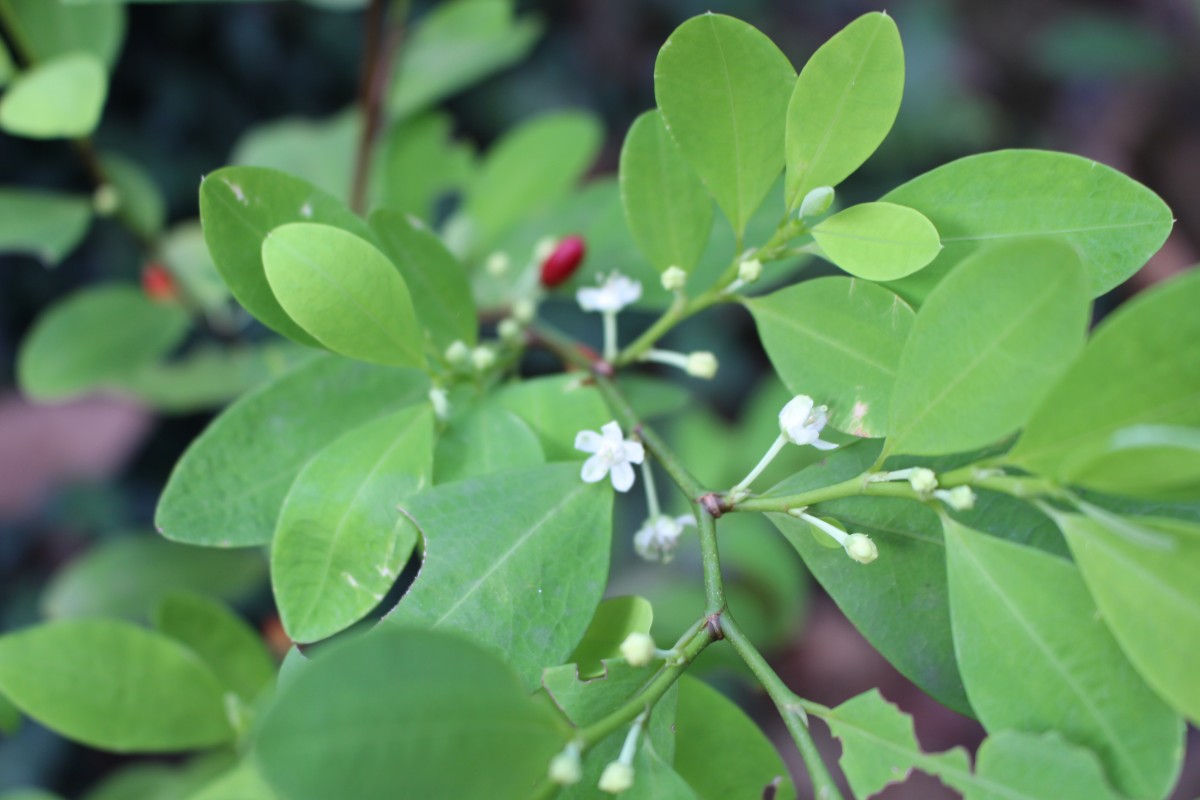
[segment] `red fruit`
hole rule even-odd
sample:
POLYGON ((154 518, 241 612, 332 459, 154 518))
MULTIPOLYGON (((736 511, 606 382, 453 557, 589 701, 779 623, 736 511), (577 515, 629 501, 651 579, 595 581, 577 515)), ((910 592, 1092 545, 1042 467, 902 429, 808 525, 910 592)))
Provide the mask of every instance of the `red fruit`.
POLYGON ((541 266, 541 284, 548 288, 553 288, 567 281, 574 273, 582 262, 586 252, 584 240, 579 236, 572 235, 564 238, 559 242, 555 249, 543 262, 541 266))
POLYGON ((163 302, 171 302, 179 298, 174 278, 168 270, 159 263, 152 262, 144 266, 141 277, 141 282, 144 293, 152 300, 163 302))

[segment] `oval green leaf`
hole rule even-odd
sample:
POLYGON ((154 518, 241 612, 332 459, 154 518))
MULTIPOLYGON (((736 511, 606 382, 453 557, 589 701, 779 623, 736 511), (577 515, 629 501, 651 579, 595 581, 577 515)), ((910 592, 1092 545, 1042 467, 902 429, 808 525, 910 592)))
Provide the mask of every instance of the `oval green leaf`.
POLYGON ((0 253, 18 252, 34 255, 50 266, 56 266, 78 245, 88 231, 92 217, 91 204, 88 198, 30 189, 10 187, 0 189, 0 253))
POLYGON ((900 356, 913 324, 914 312, 907 304, 891 292, 875 284, 844 277, 828 277, 804 282, 747 302, 764 347, 776 371, 793 394, 806 394, 829 406, 830 425, 857 436, 878 437, 887 434, 889 404, 900 356))
POLYGON ((1117 171, 1089 159, 1068 154, 1033 150, 1006 150, 967 157, 939 167, 889 192, 881 200, 915 208, 929 218, 941 235, 944 249, 932 266, 894 285, 894 291, 918 305, 954 266, 985 245, 1040 236, 1061 238, 1075 250, 1086 269, 1089 292, 1094 298, 1110 290, 1141 268, 1166 238, 1172 227, 1172 212, 1155 193, 1117 171))
POLYGON ((292 223, 272 230, 262 244, 262 259, 268 282, 282 308, 305 330, 328 349, 363 361, 396 366, 415 366, 423 364, 422 338, 408 287, 393 263, 369 242, 340 228, 312 223, 292 223))
POLYGON ((787 199, 789 208, 797 208, 807 193, 816 187, 837 185, 862 165, 886 137, 897 115, 903 93, 905 75, 904 56, 900 35, 893 20, 883 12, 864 14, 823 44, 812 56, 799 74, 787 111, 786 149, 787 171, 787 199))
POLYGON ((1136 425, 1114 431, 1105 448, 1087 460, 1077 462, 1061 476, 1070 483, 1100 491, 1129 496, 1193 498, 1200 492, 1200 428, 1164 425, 1136 425))
POLYGON ((876 202, 853 206, 823 220, 812 229, 812 236, 827 259, 842 269, 858 277, 874 281, 893 280, 913 273, 929 264, 937 255, 941 248, 937 230, 927 218, 913 209, 885 202, 876 202))
POLYGON ((111 68, 120 52, 125 32, 125 9, 122 4, 108 3, 80 5, 60 0, 8 0, 7 4, 13 13, 15 23, 36 60, 47 60, 63 55, 81 52, 91 53, 107 67, 111 68))
POLYGON ((284 501, 271 549, 272 583, 283 626, 294 642, 307 643, 326 638, 360 620, 380 602, 408 560, 417 541, 417 531, 396 505, 432 483, 434 434, 433 415, 428 405, 400 410, 350 431, 312 458, 296 478, 284 501))
POLYGON ((631 633, 649 634, 653 623, 653 609, 649 601, 639 596, 632 595, 608 598, 599 604, 583 637, 567 661, 576 665, 579 677, 584 679, 603 675, 606 668, 602 660, 621 657, 620 646, 631 633))
POLYGON ((39 139, 77 138, 89 136, 99 123, 107 93, 107 77, 103 65, 95 56, 76 52, 46 61, 18 75, 0 100, 0 129, 17 136, 39 139))
POLYGON ((976 532, 944 517, 951 614, 956 652, 971 705, 989 732, 1010 729, 1035 733, 1056 730, 1072 742, 1098 753, 1113 784, 1128 796, 1144 798, 1165 796, 1174 782, 1182 756, 1182 722, 1141 680, 1100 618, 1077 568, 1068 561, 976 532))
POLYGON ((738 238, 776 180, 784 163, 784 134, 787 105, 797 76, 790 62, 769 38, 749 24, 728 16, 709 13, 692 18, 677 28, 661 48, 655 66, 655 96, 670 134, 734 228, 738 238))
POLYGON ((0 689, 25 713, 68 738, 101 749, 117 752, 168 752, 212 746, 228 742, 234 734, 225 715, 224 690, 209 668, 187 649, 168 638, 123 621, 94 619, 53 622, 0 637, 0 689))
POLYGON ((436 447, 434 480, 438 485, 472 477, 484 475, 508 468, 536 465, 544 462, 543 450, 537 436, 522 419, 498 403, 486 402, 453 417, 439 439, 436 447))
POLYGON ((385 626, 320 655, 282 689, 260 726, 255 748, 262 774, 278 795, 296 800, 328 800, 335 797, 378 798, 395 796, 399 780, 405 796, 521 800, 544 774, 549 760, 566 743, 560 724, 546 704, 530 699, 509 668, 494 655, 464 640, 440 632, 390 629, 385 626))
POLYGON ((925 455, 961 452, 986 446, 1016 431, 1082 349, 1089 319, 1086 277, 1073 250, 1053 240, 1034 240, 998 245, 973 255, 940 284, 919 312, 900 360, 891 406, 887 452, 925 455))
POLYGON ((711 231, 713 215, 712 202, 699 177, 686 160, 666 129, 660 112, 653 110, 641 114, 630 128, 621 151, 619 171, 621 198, 627 224, 639 248, 652 265, 661 272, 672 266, 690 272, 703 254, 711 231))
POLYGON ((512 383, 499 389, 495 394, 496 401, 507 408, 523 420, 538 437, 548 461, 560 461, 586 458, 586 454, 574 448, 575 435, 581 430, 597 430, 612 417, 597 389, 569 374, 562 374, 535 378, 512 383))

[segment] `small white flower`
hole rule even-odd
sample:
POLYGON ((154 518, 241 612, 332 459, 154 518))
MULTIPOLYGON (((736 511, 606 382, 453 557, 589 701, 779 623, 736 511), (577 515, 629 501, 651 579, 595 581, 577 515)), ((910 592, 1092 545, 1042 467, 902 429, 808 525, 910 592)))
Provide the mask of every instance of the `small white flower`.
POLYGON ((740 263, 738 270, 738 279, 745 284, 755 283, 761 277, 763 266, 760 260, 756 259, 750 259, 740 263))
POLYGON ((599 286, 582 288, 577 291, 577 301, 583 310, 610 313, 615 313, 641 298, 642 284, 614 271, 599 286))
POLYGON ((691 376, 706 379, 712 379, 717 372, 719 366, 718 361, 713 353, 706 351, 696 351, 687 356, 685 371, 691 376))
POLYGON ((970 487, 965 485, 946 490, 937 490, 933 492, 934 497, 939 499, 952 509, 958 511, 965 511, 970 510, 975 506, 976 496, 970 487))
POLYGON ((444 388, 436 387, 429 390, 428 396, 437 419, 444 421, 449 418, 450 408, 448 400, 448 393, 444 388))
POLYGON ((858 533, 851 533, 843 544, 845 551, 850 558, 859 563, 866 564, 870 563, 878 558, 878 550, 876 545, 866 534, 858 533))
POLYGON ((634 779, 634 771, 632 765, 617 761, 613 761, 606 766, 598 783, 598 787, 601 791, 612 794, 622 793, 632 787, 634 779))
POLYGON ((453 365, 459 365, 464 363, 471 357, 471 351, 468 345, 464 342, 460 340, 455 340, 446 349, 444 356, 447 362, 453 365))
POLYGON ((510 317, 501 320, 497 327, 497 333, 502 340, 509 343, 516 342, 520 338, 522 331, 522 326, 520 322, 514 318, 510 317))
POLYGON ((656 656, 657 650, 654 640, 648 633, 634 632, 628 635, 620 646, 620 652, 630 666, 641 667, 650 664, 656 656))
POLYGON ((527 298, 521 298, 514 302, 512 306, 512 316, 521 323, 527 324, 533 320, 536 314, 536 306, 534 302, 527 298))
POLYGON ((634 540, 635 552, 645 560, 667 563, 672 559, 685 526, 695 526, 695 518, 691 515, 682 515, 674 518, 661 514, 647 519, 635 535, 634 540))
POLYGON ((923 495, 927 495, 933 492, 938 486, 938 481, 936 475, 932 470, 925 468, 914 468, 908 478, 911 487, 917 492, 923 495))
POLYGON ((500 277, 508 272, 510 265, 510 258, 505 252, 498 251, 491 254, 487 259, 485 264, 485 268, 488 274, 494 277, 500 277))
POLYGON ((644 459, 644 448, 640 442, 625 439, 618 423, 613 421, 602 426, 601 433, 587 430, 577 433, 574 449, 594 454, 583 463, 581 476, 584 481, 590 483, 598 482, 611 472, 612 485, 617 491, 624 492, 631 488, 636 477, 631 464, 641 464, 644 459))
POLYGON ((550 761, 548 773, 549 777, 556 784, 566 786, 578 783, 582 777, 582 770, 579 744, 572 742, 567 744, 565 748, 550 761))
POLYGON ((492 348, 482 345, 472 350, 470 355, 472 364, 477 371, 485 371, 491 368, 495 364, 496 356, 492 348))
POLYGON ((687 273, 679 267, 675 266, 670 266, 662 273, 661 282, 664 289, 672 292, 681 290, 685 287, 687 279, 687 273))
POLYGON ((798 215, 802 219, 821 215, 829 209, 834 199, 835 193, 833 188, 829 186, 822 186, 811 190, 802 200, 798 215))
POLYGON ((798 395, 786 404, 779 414, 780 428, 783 436, 794 445, 811 445, 821 450, 834 450, 838 445, 822 440, 819 436, 827 422, 827 406, 815 406, 812 398, 806 395, 798 395))

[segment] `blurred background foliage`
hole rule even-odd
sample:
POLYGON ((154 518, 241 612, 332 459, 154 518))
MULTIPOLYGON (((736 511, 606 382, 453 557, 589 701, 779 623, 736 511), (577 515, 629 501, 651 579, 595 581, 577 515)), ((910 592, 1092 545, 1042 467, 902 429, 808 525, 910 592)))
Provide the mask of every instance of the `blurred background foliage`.
MULTIPOLYGON (((27 256, 0 255, 0 631, 47 616, 92 612, 144 617, 169 589, 192 588, 233 603, 283 652, 261 556, 254 551, 189 551, 151 534, 152 510, 172 464, 211 417, 210 406, 262 373, 264 361, 204 366, 191 379, 212 395, 200 404, 145 390, 141 400, 102 394, 47 407, 30 403, 14 389, 17 349, 41 311, 85 285, 144 280, 147 249, 129 227, 151 236, 165 228, 164 251, 180 263, 205 260, 195 226, 199 177, 229 162, 279 164, 343 194, 348 191, 356 124, 351 105, 357 92, 363 37, 361 2, 311 2, 130 4, 96 144, 110 176, 139 200, 126 208, 135 225, 98 218, 75 249, 55 269, 27 256)), ((1200 4, 1178 0, 1007 0, 907 0, 890 9, 903 35, 907 66, 905 98, 895 127, 881 149, 847 185, 842 202, 872 199, 916 174, 963 155, 990 149, 1032 146, 1078 153, 1122 170, 1162 195, 1178 219, 1172 238, 1144 271, 1099 304, 1100 314, 1143 286, 1198 260, 1200 222, 1200 4)), ((540 111, 578 107, 603 120, 603 142, 593 176, 614 174, 623 135, 637 114, 653 105, 653 67, 658 48, 680 21, 708 10, 731 13, 767 31, 798 68, 819 44, 875 3, 854 1, 543 0, 518 3, 519 21, 507 36, 510 60, 529 55, 445 101, 456 153, 447 162, 446 185, 505 131, 540 111)), ((731 600, 753 637, 772 647, 782 673, 802 694, 832 705, 874 685, 916 717, 923 744, 930 750, 979 742, 979 727, 925 697, 887 665, 804 577, 793 553, 755 518, 722 521, 731 600)), ((674 348, 716 350, 723 369, 717 382, 680 379, 700 400, 668 431, 703 480, 731 486, 769 442, 783 391, 771 376, 747 313, 720 306, 671 335, 674 348)), ((28 721, 17 727, 0 707, 0 790, 31 785, 90 800, 182 797, 225 765, 211 759, 128 768, 129 760, 75 746, 28 721)), ((617 547, 628 568, 616 568, 613 593, 641 593, 655 605, 655 634, 672 640, 698 606, 698 554, 686 550, 667 568, 632 563, 628 541, 644 512, 624 502, 617 547)), ((0 184, 90 194, 88 167, 67 141, 36 141, 0 134, 0 184)), ((214 302, 205 335, 219 344, 269 338, 214 302)), ((934 798, 942 787, 918 776, 883 796, 934 798)), ((1200 792, 1195 731, 1178 799, 1200 792)), ((736 667, 714 649, 703 666, 719 681, 728 684, 736 667)), ((774 713, 747 695, 743 699, 771 731, 774 713)), ((587 271, 623 267, 606 261, 599 246, 587 271)), ((687 399, 655 396, 645 403, 679 407, 687 399)), ((192 292, 204 295, 203 268, 197 267, 192 292)), ((414 2, 417 20, 435 4, 414 2)))

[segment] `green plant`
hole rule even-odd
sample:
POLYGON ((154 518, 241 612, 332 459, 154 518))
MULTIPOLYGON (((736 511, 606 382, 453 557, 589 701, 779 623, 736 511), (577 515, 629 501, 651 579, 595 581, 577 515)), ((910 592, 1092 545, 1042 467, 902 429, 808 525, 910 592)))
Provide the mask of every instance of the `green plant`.
MULTIPOLYGON (((684 22, 661 49, 654 74, 657 105, 629 129, 617 179, 576 187, 600 143, 597 124, 577 112, 546 115, 511 131, 461 184, 461 203, 439 227, 431 208, 455 155, 438 123, 407 117, 434 82, 390 93, 397 130, 428 124, 436 169, 420 171, 432 155, 375 159, 378 170, 401 162, 424 191, 409 206, 385 180, 366 218, 367 182, 356 178, 350 205, 306 180, 261 166, 230 166, 206 177, 199 192, 204 238, 216 269, 240 305, 278 334, 316 351, 226 408, 179 461, 158 505, 157 525, 168 540, 213 548, 269 548, 273 592, 288 636, 317 652, 291 651, 274 681, 258 641, 220 604, 181 594, 161 601, 153 631, 116 619, 59 621, 0 637, 0 690, 19 709, 77 741, 116 751, 202 750, 236 744, 244 755, 192 798, 469 797, 749 797, 790 791, 782 760, 739 708, 686 673, 709 648, 731 650, 775 703, 804 760, 817 797, 841 796, 808 731, 811 718, 823 719, 842 744, 841 768, 854 794, 865 797, 918 768, 973 798, 1165 798, 1180 771, 1184 720, 1200 721, 1194 665, 1200 649, 1200 360, 1195 359, 1200 274, 1192 272, 1145 293, 1088 333, 1092 300, 1133 275, 1169 234, 1171 213, 1152 192, 1116 171, 1073 155, 1018 149, 963 158, 912 180, 875 201, 834 210, 835 189, 869 157, 891 128, 903 90, 903 56, 897 26, 883 13, 862 16, 817 51, 800 73, 764 34, 732 17, 709 14, 684 22), (873 645, 933 698, 982 722, 989 734, 971 766, 966 751, 922 752, 908 717, 873 691, 830 709, 794 694, 765 661, 746 629, 770 627, 770 614, 743 613, 720 562, 755 537, 743 524, 765 516, 873 645), (736 443, 684 410, 678 388, 634 374, 648 361, 681 368, 694 378, 722 380, 715 355, 658 348, 671 329, 719 304, 744 305, 787 392, 759 402, 736 443), (694 531, 703 568, 703 597, 668 649, 650 636, 655 605, 637 596, 606 598, 615 496, 641 481, 650 513, 633 540, 644 559, 667 561, 694 531), (569 297, 600 317, 599 353, 549 323, 544 310, 569 297), (346 633, 375 612, 412 561, 421 565, 405 595, 370 629, 346 633), (620 314, 634 303, 660 314, 638 337, 621 336, 620 314), (548 350, 567 372, 538 378, 522 374, 528 350, 548 350), (666 410, 685 420, 673 446, 647 419, 666 410), (813 254, 840 273, 794 280, 813 254), (675 489, 660 496, 655 470, 675 489)), ((95 355, 71 351, 49 319, 26 346, 22 378, 35 395, 95 385, 95 355)), ((132 341, 161 356, 181 322, 154 306, 132 341)), ((138 317, 117 290, 88 313, 138 317)), ((504 6, 478 0, 449 6, 462 14, 504 6)))

